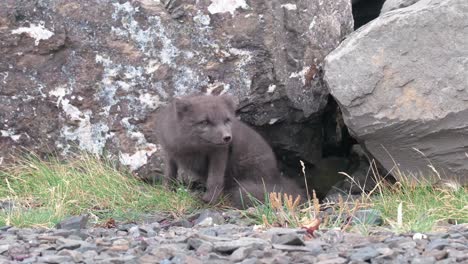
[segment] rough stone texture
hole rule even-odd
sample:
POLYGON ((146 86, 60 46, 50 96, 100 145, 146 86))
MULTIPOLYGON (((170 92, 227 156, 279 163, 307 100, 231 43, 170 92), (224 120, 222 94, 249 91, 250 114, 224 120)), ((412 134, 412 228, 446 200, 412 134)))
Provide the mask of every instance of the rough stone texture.
POLYGON ((361 144, 368 151, 389 171, 393 169, 396 163, 403 172, 411 172, 417 176, 424 175, 428 177, 433 174, 431 163, 443 179, 459 178, 466 183, 468 178, 468 107, 468 37, 468 2, 464 0, 422 0, 412 6, 385 14, 354 33, 326 58, 325 80, 333 95, 341 106, 345 122, 351 132, 361 144))
POLYGON ((249 1, 237 0, 225 3, 219 0, 189 1, 108 1, 90 0, 73 2, 60 0, 30 1, 5 0, 0 2, 0 146, 0 162, 6 162, 9 154, 20 146, 46 153, 56 152, 66 154, 75 147, 99 154, 105 150, 117 156, 121 162, 140 174, 158 171, 157 155, 152 156, 154 167, 148 166, 151 156, 159 150, 152 135, 154 110, 174 96, 195 93, 229 93, 237 96, 240 102, 240 114, 243 119, 256 126, 276 125, 272 137, 283 137, 289 140, 277 142, 276 147, 312 163, 320 159, 322 134, 321 114, 327 102, 328 91, 322 85, 321 62, 353 28, 350 4, 349 0, 331 1, 299 0, 292 3, 276 0, 249 1))
POLYGON ((420 0, 386 0, 384 3, 380 12, 381 14, 394 10, 401 8, 407 7, 419 1, 420 0))

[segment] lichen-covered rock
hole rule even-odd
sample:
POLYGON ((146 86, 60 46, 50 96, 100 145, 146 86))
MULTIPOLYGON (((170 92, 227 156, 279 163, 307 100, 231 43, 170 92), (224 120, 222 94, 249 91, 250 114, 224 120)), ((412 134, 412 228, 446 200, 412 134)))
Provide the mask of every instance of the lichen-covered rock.
POLYGON ((151 130, 156 126, 152 113, 161 105, 174 96, 196 93, 220 94, 225 93, 235 94, 241 103, 240 113, 243 119, 256 126, 276 124, 275 133, 297 132, 298 136, 288 141, 285 147, 281 141, 277 146, 311 163, 320 156, 322 132, 320 115, 327 102, 328 91, 323 87, 321 64, 324 58, 352 29, 351 7, 348 0, 332 1, 301 0, 288 2, 276 0, 249 1, 243 0, 223 1, 219 0, 189 1, 166 0, 110 1, 89 0, 72 2, 61 0, 29 1, 5 0, 0 2, 0 158, 6 162, 8 155, 20 146, 44 153, 56 152, 65 154, 76 148, 100 154, 105 150, 115 155, 133 170, 148 173, 157 167, 157 154, 150 163, 150 157, 159 150, 151 130))
POLYGON ((468 2, 464 0, 422 0, 412 6, 385 14, 354 33, 326 58, 325 79, 333 95, 341 106, 345 123, 356 138, 387 170, 397 176, 395 165, 403 172, 431 177, 436 169, 440 177, 450 179, 456 177, 467 183, 468 176, 468 37, 468 2))

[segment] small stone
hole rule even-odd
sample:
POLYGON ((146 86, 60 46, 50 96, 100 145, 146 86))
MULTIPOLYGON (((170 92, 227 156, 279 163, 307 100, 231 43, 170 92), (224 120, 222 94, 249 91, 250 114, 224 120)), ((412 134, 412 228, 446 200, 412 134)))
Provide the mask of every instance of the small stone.
POLYGON ((404 242, 403 242, 397 245, 399 248, 407 250, 415 248, 417 244, 416 243, 415 241, 406 241, 404 242))
POLYGON ((275 249, 276 249, 284 251, 296 251, 311 252, 312 250, 313 249, 308 247, 302 246, 296 246, 288 245, 274 244, 271 246, 275 249))
POLYGON ((272 238, 272 243, 275 244, 287 245, 296 246, 303 246, 305 245, 303 240, 295 233, 289 233, 282 235, 275 234, 272 238))
POLYGON ((447 250, 448 254, 449 259, 450 258, 454 258, 459 262, 468 262, 468 252, 466 251, 462 251, 453 249, 449 249, 447 250))
MULTIPOLYGON (((135 256, 127 255, 125 256, 123 256, 113 257, 105 259, 105 263, 122 264, 129 264, 138 263, 135 256)), ((170 261, 169 263, 171 263, 170 261)))
POLYGON ((224 224, 225 220, 223 216, 218 212, 214 210, 206 209, 201 212, 197 220, 195 220, 195 225, 200 226, 205 226, 220 225, 224 224))
POLYGON ((340 257, 335 257, 337 258, 334 258, 323 260, 315 263, 318 264, 343 264, 348 262, 348 260, 344 258, 340 257))
POLYGON ((131 237, 136 238, 141 236, 140 229, 138 226, 135 226, 131 227, 128 231, 128 233, 131 237))
POLYGON ((72 258, 74 262, 79 263, 77 262, 82 262, 84 258, 82 254, 80 252, 72 250, 65 249, 61 251, 56 255, 63 256, 68 256, 72 258))
POLYGON ((253 250, 253 248, 241 247, 237 249, 231 254, 230 259, 231 261, 236 262, 242 261, 242 260, 247 258, 247 257, 253 250))
POLYGON ((76 250, 82 253, 84 253, 88 251, 93 251, 97 249, 97 246, 94 244, 87 242, 83 242, 85 241, 81 242, 81 246, 76 250))
POLYGON ((71 250, 79 248, 81 245, 82 241, 69 239, 65 238, 59 238, 56 243, 57 243, 58 246, 57 249, 59 251, 63 249, 67 249, 71 250))
POLYGON ((382 247, 384 248, 379 248, 375 249, 379 252, 380 255, 384 257, 386 256, 390 256, 394 254, 394 250, 391 249, 386 247, 382 247))
POLYGON ((365 247, 359 249, 350 255, 350 259, 356 261, 366 261, 376 257, 380 254, 377 250, 372 247, 365 247))
POLYGON ((441 260, 447 257, 448 253, 447 251, 443 250, 429 250, 431 251, 426 251, 422 254, 425 256, 432 256, 437 260, 441 260))
POLYGON ((436 250, 434 249, 441 250, 445 248, 445 247, 449 246, 449 243, 447 239, 436 239, 432 241, 427 245, 427 246, 426 250, 429 251, 436 250))
POLYGON ((352 221, 353 224, 364 225, 368 225, 379 226, 383 224, 383 220, 382 215, 380 211, 375 209, 365 209, 361 210, 357 210, 353 216, 352 221))
POLYGON ((435 262, 438 264, 452 264, 457 262, 458 261, 454 258, 448 258, 435 262))
POLYGON ((39 263, 40 262, 49 263, 53 263, 53 264, 57 263, 57 264, 61 263, 68 262, 72 261, 72 258, 69 256, 50 255, 49 255, 45 256, 43 256, 38 258, 39 263))
POLYGON ((111 251, 127 251, 129 248, 129 241, 128 241, 124 239, 118 239, 113 242, 111 247, 108 249, 111 251))
POLYGON ((1 228, 0 226, 0 231, 3 231, 1 232, 5 231, 10 230, 8 229, 12 228, 12 226, 2 226, 1 228))
POLYGON ((178 226, 188 228, 192 228, 193 226, 193 224, 187 220, 185 219, 181 219, 176 221, 175 221, 170 225, 173 226, 178 226))
POLYGON ((413 240, 420 240, 429 238, 427 236, 427 235, 420 233, 415 233, 413 236, 413 240))
POLYGON ((213 251, 213 245, 211 243, 207 242, 204 242, 197 248, 196 252, 198 255, 202 255, 203 256, 207 255, 213 251))
POLYGON ((0 245, 0 254, 2 254, 7 251, 9 250, 10 246, 11 245, 0 245))
POLYGON ((93 260, 94 260, 94 258, 98 256, 98 253, 96 251, 92 250, 89 250, 84 252, 83 251, 82 255, 84 259, 93 260))
POLYGON ((83 215, 79 216, 73 216, 62 221, 56 225, 57 230, 58 229, 62 229, 77 230, 86 228, 87 223, 89 218, 88 215, 83 215))
POLYGON ((270 245, 267 241, 261 239, 255 238, 242 237, 242 238, 236 240, 230 241, 226 241, 214 242, 213 245, 215 251, 222 252, 231 252, 241 247, 252 247, 256 249, 262 249, 270 245))
POLYGON ((258 261, 258 259, 254 257, 246 259, 241 262, 238 263, 242 264, 256 264, 258 261))
POLYGON ((436 260, 433 256, 429 257, 425 256, 427 257, 417 257, 412 259, 411 264, 431 264, 436 262, 436 260))
POLYGON ((201 239, 192 237, 190 238, 188 238, 187 242, 190 247, 196 250, 202 243, 205 243, 205 241, 201 239))

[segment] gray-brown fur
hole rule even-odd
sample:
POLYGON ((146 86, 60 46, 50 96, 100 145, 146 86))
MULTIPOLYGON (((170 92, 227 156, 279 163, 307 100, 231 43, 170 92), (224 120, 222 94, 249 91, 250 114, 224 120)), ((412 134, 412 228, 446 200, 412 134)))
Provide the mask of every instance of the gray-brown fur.
MULTIPOLYGON (((233 204, 237 207, 241 207, 241 199, 239 193, 239 184, 245 187, 244 191, 248 192, 258 199, 263 201, 264 191, 281 190, 293 194, 302 192, 298 186, 284 178, 280 175, 272 149, 260 135, 235 117, 235 104, 232 98, 228 96, 193 96, 174 100, 158 113, 156 130, 158 139, 163 148, 165 155, 165 174, 163 182, 166 186, 170 181, 177 179, 177 169, 182 168, 195 175, 206 187, 206 192, 202 198, 205 202, 216 202, 222 192, 231 194, 233 204)), ((249 200, 244 197, 244 201, 249 200)))

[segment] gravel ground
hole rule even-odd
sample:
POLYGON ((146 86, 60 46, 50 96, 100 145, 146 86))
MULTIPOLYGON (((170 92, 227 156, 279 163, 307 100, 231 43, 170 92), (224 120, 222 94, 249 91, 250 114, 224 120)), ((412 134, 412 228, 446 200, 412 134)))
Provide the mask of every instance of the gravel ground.
POLYGON ((23 229, 12 227, 0 227, 0 263, 191 263, 306 263, 335 264, 348 263, 468 263, 468 224, 448 226, 445 232, 396 234, 391 232, 371 229, 366 236, 354 233, 347 233, 336 230, 318 230, 311 236, 304 229, 276 228, 265 229, 255 226, 242 224, 242 221, 231 221, 237 216, 222 214, 216 211, 206 210, 192 220, 171 221, 155 219, 138 224, 116 224, 115 228, 111 222, 107 227, 80 228, 86 225, 86 217, 74 217, 62 223, 58 229, 23 229))

